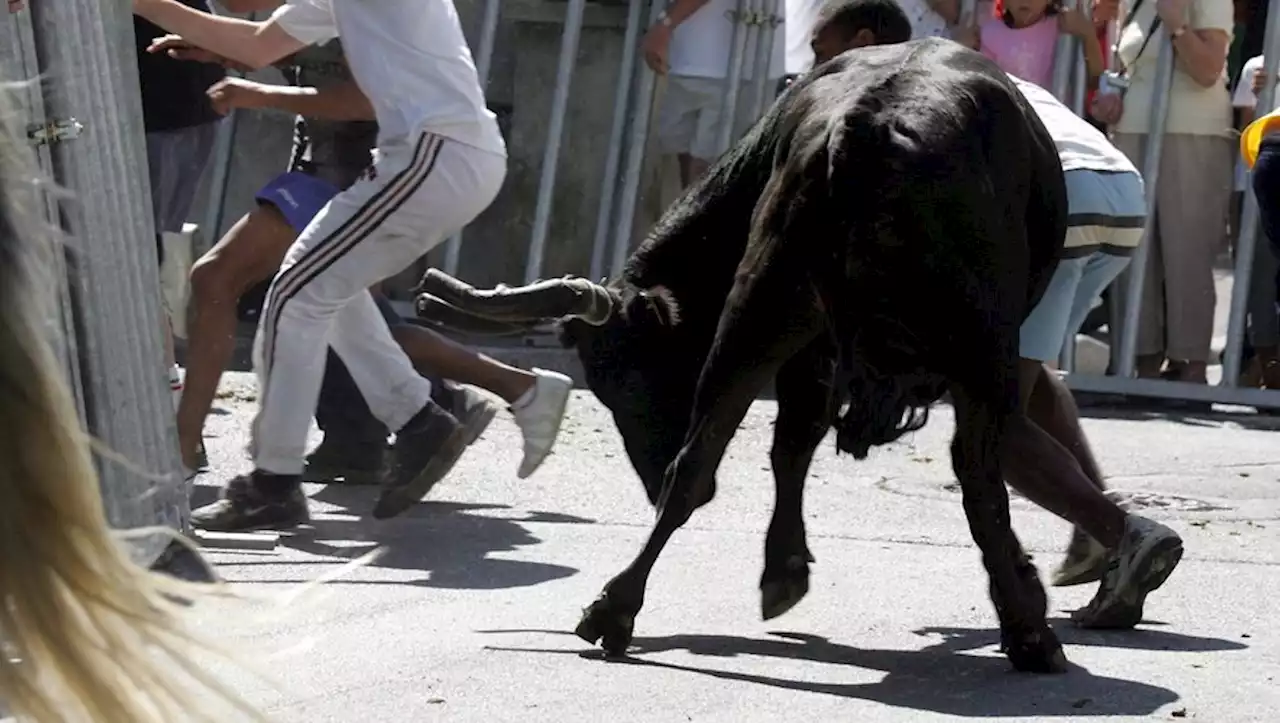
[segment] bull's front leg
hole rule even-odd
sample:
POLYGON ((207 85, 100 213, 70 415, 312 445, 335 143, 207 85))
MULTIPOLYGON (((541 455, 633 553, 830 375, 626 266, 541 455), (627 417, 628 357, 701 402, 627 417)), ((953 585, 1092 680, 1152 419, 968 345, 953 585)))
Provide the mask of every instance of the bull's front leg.
POLYGON ((767 621, 786 613, 802 600, 809 590, 809 564, 815 561, 808 547, 803 518, 803 493, 807 475, 815 450, 829 430, 835 412, 837 396, 834 387, 837 351, 834 344, 823 336, 781 367, 776 380, 778 415, 775 425, 771 460, 775 481, 775 506, 765 542, 764 568, 760 583, 762 617, 767 621))
POLYGON ((607 654, 623 654, 632 639, 635 618, 642 606, 647 582, 654 564, 672 535, 714 494, 714 475, 734 434, 756 397, 786 361, 808 345, 823 328, 824 320, 815 290, 805 273, 793 278, 794 269, 767 265, 767 256, 747 254, 722 314, 719 327, 695 392, 691 421, 681 450, 667 470, 656 523, 641 552, 628 567, 606 585, 601 595, 586 609, 575 633, 588 642, 600 641, 607 654))
POLYGON ((990 592, 1000 622, 1002 650, 1018 671, 1044 673, 1065 671, 1067 662, 1060 643, 1045 619, 1047 604, 1045 593, 1035 568, 1021 546, 1011 527, 1008 494, 1005 488, 999 464, 999 447, 1007 421, 1002 412, 989 403, 954 388, 956 430, 952 445, 953 468, 962 486, 964 509, 972 535, 980 551, 990 578, 990 592))

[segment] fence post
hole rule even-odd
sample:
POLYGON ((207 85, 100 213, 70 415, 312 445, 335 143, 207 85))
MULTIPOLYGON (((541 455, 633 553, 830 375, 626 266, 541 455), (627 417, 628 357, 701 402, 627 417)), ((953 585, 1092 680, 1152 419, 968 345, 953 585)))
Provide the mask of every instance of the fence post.
MULTIPOLYGON (((1252 190, 1246 188, 1237 241, 1226 345, 1222 368, 1221 386, 1237 387, 1240 372, 1243 340, 1246 328, 1249 291, 1259 231, 1258 202, 1252 190)), ((1268 12, 1269 23, 1265 32, 1263 48, 1266 83, 1256 99, 1257 116, 1269 113, 1275 106, 1276 73, 1280 68, 1280 0, 1272 0, 1268 12)), ((1243 77, 1239 82, 1247 82, 1243 77)))
POLYGON ((716 148, 718 153, 723 154, 731 146, 736 123, 738 102, 742 83, 743 69, 747 45, 756 15, 756 4, 762 0, 738 0, 736 9, 730 12, 730 18, 733 25, 731 52, 729 57, 721 107, 721 126, 717 129, 716 148))
MULTIPOLYGON (((186 530, 189 526, 189 503, 182 479, 172 401, 163 362, 159 279, 131 13, 123 3, 87 3, 74 0, 44 0, 30 4, 36 50, 46 79, 44 101, 48 123, 70 127, 74 121, 84 126, 79 135, 50 143, 51 174, 73 197, 59 200, 57 218, 66 233, 66 254, 80 376, 71 383, 82 387, 88 431, 138 470, 98 457, 106 516, 115 528, 161 525, 186 530)), ((138 538, 129 551, 140 564, 151 564, 168 543, 164 537, 138 538)))
POLYGON ((1120 352, 1119 365, 1115 373, 1122 378, 1129 378, 1134 374, 1141 295, 1150 256, 1150 248, 1156 227, 1156 203, 1163 138, 1165 132, 1174 65, 1174 53, 1169 37, 1162 32, 1158 41, 1150 121, 1141 171, 1144 180, 1147 212, 1142 240, 1127 271, 1126 276, 1123 323, 1119 332, 1120 352))
MULTIPOLYGON (((610 277, 620 276, 626 261, 633 232, 635 209, 648 138, 653 99, 657 77, 650 68, 645 67, 641 71, 633 107, 634 111, 622 179, 622 185, 611 253, 610 277)), ((660 0, 654 0, 650 8, 648 27, 656 23, 666 4, 660 0)))
MULTIPOLYGON (((497 28, 500 16, 500 0, 486 0, 482 17, 479 42, 475 61, 477 72, 482 88, 487 90, 495 45, 497 28)), ((456 277, 460 263, 461 246, 464 229, 460 230, 449 238, 446 244, 445 273, 456 277)))
POLYGON ((756 35, 757 40, 752 81, 753 89, 750 107, 750 117, 754 120, 760 118, 764 111, 771 103, 774 89, 769 84, 778 27, 784 20, 778 16, 780 0, 762 0, 761 10, 756 17, 758 28, 756 35))
POLYGON ((605 186, 602 190, 593 241, 588 278, 597 279, 602 277, 610 222, 618 190, 619 180, 618 175, 627 116, 628 104, 633 83, 642 16, 646 0, 630 0, 614 103, 613 113, 602 181, 605 186))
POLYGON ((548 123, 547 138, 535 206, 535 217, 526 260, 525 283, 532 284, 540 279, 544 260, 546 241, 549 229, 555 181, 573 70, 576 60, 579 40, 585 8, 585 0, 569 0, 567 5, 550 116, 548 123))

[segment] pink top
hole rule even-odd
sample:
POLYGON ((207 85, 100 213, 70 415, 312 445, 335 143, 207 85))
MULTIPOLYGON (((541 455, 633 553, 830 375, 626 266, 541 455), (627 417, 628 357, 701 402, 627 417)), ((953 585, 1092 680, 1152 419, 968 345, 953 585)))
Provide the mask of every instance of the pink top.
POLYGON ((992 18, 986 20, 980 25, 981 52, 999 65, 1006 72, 1047 89, 1052 83, 1052 75, 1058 29, 1056 16, 1047 16, 1040 21, 1028 27, 1017 29, 1007 26, 1002 19, 992 18))

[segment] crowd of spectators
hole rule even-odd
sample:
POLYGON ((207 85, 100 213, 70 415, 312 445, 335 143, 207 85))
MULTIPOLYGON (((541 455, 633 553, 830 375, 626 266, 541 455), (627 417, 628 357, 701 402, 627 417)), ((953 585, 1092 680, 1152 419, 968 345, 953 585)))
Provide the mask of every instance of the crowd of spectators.
MULTIPOLYGON (((1082 115, 1110 133, 1116 145, 1141 169, 1150 125, 1158 43, 1149 42, 1162 36, 1171 38, 1175 61, 1158 183, 1156 210, 1138 332, 1137 376, 1205 383, 1212 352, 1216 270, 1234 239, 1246 178, 1237 147, 1238 130, 1253 117, 1261 65, 1261 28, 1265 22, 1266 0, 1084 0, 1079 6, 1059 0, 982 0, 971 19, 962 17, 961 0, 897 0, 913 24, 913 37, 944 36, 978 49, 1012 74, 1049 88, 1059 38, 1066 34, 1079 40, 1089 86, 1082 115), (1126 80, 1122 93, 1100 87, 1117 75, 1126 80)), ((732 42, 734 0, 671 0, 660 18, 643 36, 641 50, 646 65, 665 78, 652 132, 657 153, 678 159, 682 187, 691 183, 719 156, 718 131, 725 114, 722 107, 732 42)), ((207 104, 194 87, 217 80, 163 57, 141 61, 145 92, 175 97, 186 87, 194 109, 172 122, 149 110, 148 121, 155 185, 173 194, 184 186, 159 177, 178 168, 164 159, 179 153, 206 155, 211 120, 207 104), (170 79, 156 79, 159 69, 147 65, 168 62, 170 79), (191 128, 168 128, 179 120, 191 128)), ((1259 245, 1251 286, 1246 367, 1240 381, 1247 386, 1280 388, 1280 320, 1276 313, 1276 260, 1264 243, 1259 245)), ((810 29, 824 0, 784 0, 785 15, 767 72, 769 83, 780 85, 811 67, 810 29)), ((736 139, 752 121, 748 107, 756 69, 746 62, 732 134, 736 139)), ((157 198, 157 211, 171 217, 184 203, 157 198)), ((174 230, 172 221, 156 217, 161 230, 174 230)))

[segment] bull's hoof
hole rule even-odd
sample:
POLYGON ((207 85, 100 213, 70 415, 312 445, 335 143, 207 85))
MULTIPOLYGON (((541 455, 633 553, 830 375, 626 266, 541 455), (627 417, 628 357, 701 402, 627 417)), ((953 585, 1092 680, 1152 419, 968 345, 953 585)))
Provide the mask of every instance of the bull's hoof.
POLYGON ((807 562, 812 562, 812 556, 806 553, 804 557, 794 556, 788 559, 785 568, 780 575, 774 575, 767 569, 761 584, 761 606, 762 618, 767 621, 779 617, 794 608, 809 592, 809 571, 807 562))
POLYGON ((584 610, 583 616, 575 630, 576 635, 590 644, 600 643, 601 648, 610 656, 623 656, 632 641, 634 628, 634 616, 612 610, 608 597, 603 595, 584 610))
POLYGON ((1068 662, 1061 644, 1051 629, 1046 625, 1039 628, 1013 632, 1002 633, 1001 650, 1009 659, 1014 669, 1020 672, 1043 674, 1067 672, 1068 662))

